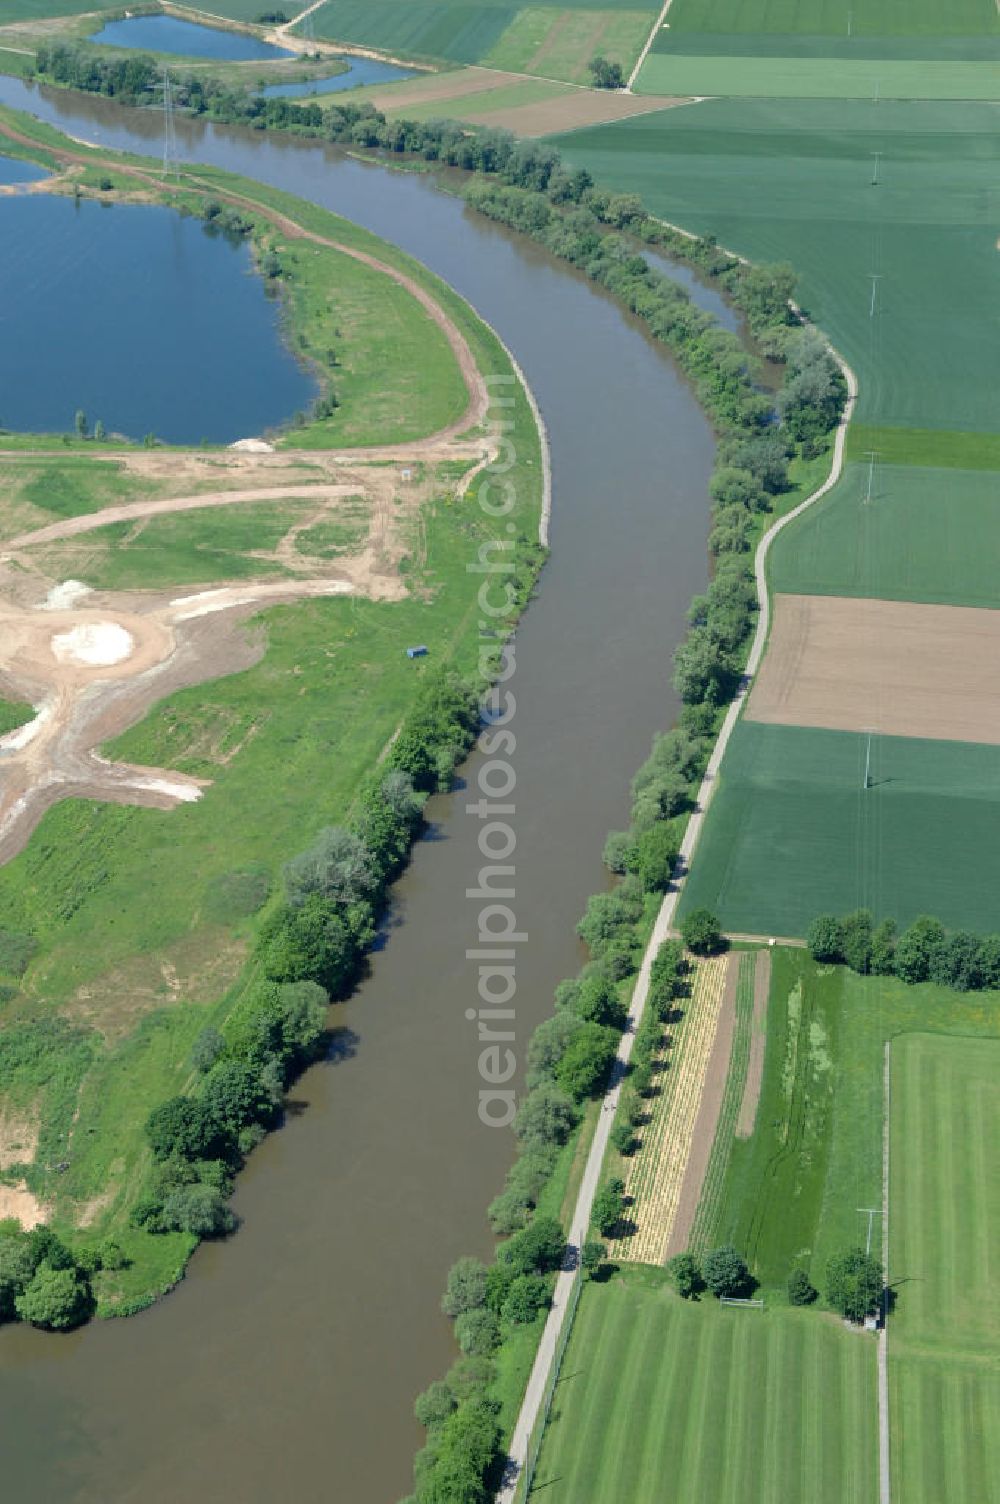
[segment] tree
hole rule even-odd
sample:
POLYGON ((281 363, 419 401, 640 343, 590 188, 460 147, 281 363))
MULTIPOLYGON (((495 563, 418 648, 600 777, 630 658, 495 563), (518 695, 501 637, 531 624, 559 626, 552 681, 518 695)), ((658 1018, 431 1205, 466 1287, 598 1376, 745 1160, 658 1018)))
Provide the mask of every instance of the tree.
POLYGON ((593 58, 587 66, 591 73, 594 87, 606 89, 621 89, 624 85, 624 76, 622 67, 620 63, 611 61, 599 55, 593 58))
POLYGON ((536 1216, 528 1226, 500 1245, 497 1254, 498 1261, 506 1264, 514 1270, 515 1274, 534 1273, 550 1273, 560 1269, 565 1254, 566 1240, 561 1226, 556 1218, 549 1216, 536 1216))
POLYGON ((554 1085, 542 1084, 522 1099, 514 1120, 514 1133, 525 1147, 540 1147, 564 1143, 577 1119, 577 1110, 571 1098, 554 1085))
POLYGON ((868 910, 859 910, 845 916, 841 921, 842 952, 844 961, 851 969, 859 974, 867 975, 871 968, 873 937, 873 918, 868 910))
POLYGON ((328 827, 320 831, 312 846, 291 861, 285 868, 285 882, 290 904, 299 908, 312 894, 319 894, 333 904, 347 906, 359 900, 370 900, 378 886, 377 876, 371 854, 360 837, 353 832, 339 827, 328 827))
POLYGON ((814 1302, 817 1297, 817 1292, 811 1283, 804 1269, 796 1267, 789 1274, 787 1284, 787 1292, 789 1303, 794 1306, 805 1306, 814 1302))
POLYGON ((621 1220, 624 1210, 624 1181, 619 1177, 613 1177, 595 1194, 592 1211, 592 1222, 604 1236, 610 1236, 621 1220))
POLYGON ((95 441, 100 442, 104 441, 106 436, 105 426, 102 420, 98 419, 95 424, 93 435, 95 441))
POLYGON ((88 421, 84 411, 81 409, 76 411, 75 418, 75 430, 78 438, 85 439, 88 437, 88 421))
POLYGON ((544 1080, 552 1078, 573 1037, 584 1026, 574 1013, 567 1009, 559 1009, 535 1029, 528 1044, 527 1059, 529 1086, 534 1087, 544 1080))
POLYGON ((576 1101, 600 1094, 606 1082, 618 1049, 618 1037, 614 1030, 593 1022, 582 1023, 569 1041, 555 1071, 556 1081, 563 1090, 576 1101))
MULTIPOLYGON (((642 833, 636 845, 636 869, 644 888, 648 892, 666 892, 670 885, 679 850, 679 845, 675 829, 661 820, 642 833)), ((688 785, 682 784, 686 797, 688 785)))
POLYGON ((719 1297, 738 1297, 750 1286, 750 1277, 745 1261, 731 1245, 724 1245, 706 1255, 702 1265, 702 1273, 705 1284, 711 1293, 719 1297))
POLYGON ((942 925, 933 918, 923 916, 916 919, 900 936, 895 949, 895 973, 905 982, 914 984, 926 981, 930 974, 932 954, 944 942, 944 931, 942 925))
POLYGON ((414 1413, 418 1423, 428 1431, 442 1424, 456 1410, 457 1402, 454 1394, 448 1382, 439 1380, 433 1382, 417 1398, 414 1404, 414 1413))
POLYGON ((441 1301, 442 1311, 447 1315, 455 1317, 484 1305, 486 1296, 487 1266, 478 1259, 473 1257, 462 1257, 451 1267, 447 1279, 446 1289, 441 1301))
POLYGON ((811 922, 807 931, 807 946, 813 958, 822 963, 838 964, 843 961, 843 933, 840 920, 832 915, 819 915, 811 922))
POLYGON ((672 1257, 667 1263, 667 1269, 680 1296, 685 1299, 690 1299, 698 1295, 705 1286, 700 1267, 694 1256, 689 1252, 683 1252, 672 1257))
POLYGON ((607 1247, 602 1241, 595 1239, 586 1239, 582 1245, 580 1257, 581 1265, 585 1273, 592 1278, 598 1274, 603 1266, 607 1257, 607 1247))
POLYGON ((708 955, 716 952, 723 948, 723 938, 718 920, 714 913, 704 907, 694 910, 683 919, 680 926, 682 938, 687 948, 696 954, 708 955))
POLYGON ((184 1231, 200 1238, 224 1236, 234 1230, 238 1221, 219 1192, 209 1185, 197 1182, 176 1188, 165 1198, 160 1218, 164 1230, 184 1231))
POLYGON ((526 1324, 534 1320, 537 1313, 549 1304, 550 1298, 549 1282, 541 1274, 523 1274, 514 1278, 510 1286, 501 1310, 502 1321, 512 1324, 526 1324))
POLYGON ((867 1316, 877 1314, 882 1298, 884 1285, 883 1271, 879 1260, 856 1247, 830 1259, 827 1266, 826 1277, 826 1293, 829 1304, 845 1318, 860 1323, 867 1316))
POLYGON ((37 1326, 58 1330, 65 1330, 80 1324, 92 1313, 93 1299, 89 1284, 76 1268, 55 1268, 43 1261, 35 1271, 24 1291, 15 1297, 15 1308, 20 1319, 37 1326))
POLYGON ((981 940, 978 961, 978 967, 983 987, 994 989, 1000 987, 1000 935, 987 935, 981 940))
POLYGON ((220 1132, 219 1125, 206 1110, 202 1102, 194 1098, 177 1096, 153 1109, 146 1122, 146 1134, 155 1158, 161 1161, 176 1156, 187 1161, 214 1157, 212 1151, 219 1146, 220 1132))
POLYGON ((462 1352, 468 1355, 487 1355, 493 1352, 500 1343, 500 1329, 496 1316, 489 1310, 482 1308, 465 1312, 458 1316, 455 1322, 455 1337, 462 1352))
POLYGON ((895 969, 895 953, 897 929, 895 921, 887 918, 877 926, 872 937, 871 960, 871 971, 873 975, 892 975, 895 969))
POLYGON ((930 977, 934 982, 963 991, 975 989, 982 985, 982 974, 980 970, 980 959, 981 943, 978 936, 968 931, 957 931, 932 950, 930 961, 930 977))
POLYGON ((627 831, 611 831, 607 837, 603 851, 603 861, 610 871, 620 876, 631 869, 635 853, 635 842, 631 833, 627 831))
POLYGON ((358 903, 346 911, 335 909, 321 895, 313 893, 298 907, 284 906, 276 911, 262 929, 262 956, 266 976, 278 982, 312 981, 319 983, 334 997, 345 996, 356 974, 361 951, 373 936, 372 910, 368 904, 358 903))
POLYGON ((21 1233, 0 1236, 0 1320, 11 1320, 15 1314, 15 1300, 23 1292, 31 1280, 37 1266, 38 1261, 28 1239, 21 1233))

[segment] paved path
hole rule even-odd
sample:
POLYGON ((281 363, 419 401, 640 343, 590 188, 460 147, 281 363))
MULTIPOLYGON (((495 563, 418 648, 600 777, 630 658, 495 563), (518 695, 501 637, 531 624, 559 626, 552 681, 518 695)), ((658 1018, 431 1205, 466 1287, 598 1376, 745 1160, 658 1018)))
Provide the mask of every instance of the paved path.
POLYGON ((589 1228, 592 1208, 623 1081, 648 994, 651 965, 661 945, 670 935, 683 885, 716 785, 723 756, 745 703, 767 641, 771 606, 766 577, 767 555, 775 537, 792 520, 830 491, 843 469, 846 434, 857 396, 857 381, 853 372, 834 351, 845 377, 849 395, 835 439, 832 467, 827 481, 789 513, 775 521, 761 539, 755 555, 755 574, 760 612, 741 687, 730 706, 708 764, 681 846, 677 881, 665 895, 640 968, 610 1084, 597 1123, 569 1229, 566 1265, 557 1280, 555 1294, 511 1439, 502 1487, 497 1495, 497 1504, 512 1504, 526 1459, 531 1436, 541 1411, 546 1385, 558 1344, 581 1247, 589 1228))

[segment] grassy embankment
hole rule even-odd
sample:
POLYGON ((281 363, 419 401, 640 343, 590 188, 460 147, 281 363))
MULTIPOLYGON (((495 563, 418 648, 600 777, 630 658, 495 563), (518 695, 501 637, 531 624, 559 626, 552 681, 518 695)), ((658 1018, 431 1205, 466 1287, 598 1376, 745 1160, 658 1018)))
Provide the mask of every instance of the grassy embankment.
MULTIPOLYGON (((477 652, 476 578, 465 569, 485 538, 503 526, 448 492, 455 474, 444 474, 414 521, 406 600, 391 605, 344 597, 270 610, 257 619, 267 631, 267 655, 252 670, 175 695, 108 748, 109 755, 200 773, 214 781, 201 803, 166 813, 69 800, 49 812, 24 853, 0 871, 0 930, 32 938, 34 953, 22 974, 19 956, 5 978, 4 1025, 29 1046, 9 1055, 4 1080, 12 1100, 33 1102, 40 1134, 38 1152, 23 1173, 30 1187, 52 1210, 53 1224, 78 1247, 113 1234, 132 1260, 129 1269, 96 1277, 103 1310, 140 1303, 175 1280, 192 1243, 184 1234, 150 1235, 129 1226, 129 1211, 148 1157, 142 1128, 149 1108, 186 1086, 190 1045, 206 1023, 220 1023, 238 1002, 245 956, 283 863, 325 825, 343 820, 359 785, 414 699, 422 674, 401 653, 407 641, 427 642, 433 658, 474 675, 477 652)), ((119 464, 73 451, 18 465, 19 506, 43 518, 90 510, 134 492, 119 464)), ((495 339, 457 297, 403 254, 341 220, 213 172, 210 191, 231 188, 406 270, 439 298, 464 332, 484 373, 507 374, 510 363, 495 339)), ((537 435, 525 398, 517 391, 516 525, 522 577, 534 568, 541 474, 537 435)), ((169 583, 177 566, 220 530, 230 551, 242 542, 236 513, 222 512, 178 536, 166 527, 143 556, 142 584, 169 583)), ((344 330, 344 363, 380 342, 380 301, 370 301, 344 330)), ((441 359, 433 366, 424 418, 453 412, 454 376, 441 359)), ((417 387, 405 356, 382 369, 387 388, 404 410, 417 387)), ((359 408, 368 398, 344 384, 342 413, 346 431, 379 437, 359 408)), ((435 328, 416 307, 431 352, 435 328)), ((292 323, 310 303, 290 300, 292 323)), ((31 127, 53 145, 56 133, 31 127)))

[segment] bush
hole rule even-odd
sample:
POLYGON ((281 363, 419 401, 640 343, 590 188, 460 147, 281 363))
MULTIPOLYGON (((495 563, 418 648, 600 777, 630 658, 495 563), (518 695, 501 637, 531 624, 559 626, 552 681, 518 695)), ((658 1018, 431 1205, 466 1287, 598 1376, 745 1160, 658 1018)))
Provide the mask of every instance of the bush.
POLYGON ((487 1266, 478 1259, 471 1257, 462 1257, 450 1268, 445 1292, 441 1300, 442 1312, 453 1317, 484 1306, 486 1297, 487 1266))
POLYGON ((636 845, 635 866, 645 891, 665 893, 670 885, 679 850, 679 844, 674 828, 663 822, 658 822, 642 833, 636 845))
POLYGON ((618 1035, 614 1030, 595 1023, 581 1023, 568 1044, 555 1072, 558 1085, 577 1102, 589 1097, 600 1095, 606 1083, 617 1053, 618 1035))
POLYGON ((183 1231, 204 1239, 222 1236, 234 1231, 238 1220, 218 1191, 209 1185, 198 1183, 178 1187, 165 1198, 159 1222, 165 1231, 183 1231))
POLYGON ((203 1074, 208 1072, 225 1051, 225 1040, 219 1031, 211 1026, 207 1026, 200 1031, 194 1042, 191 1053, 191 1063, 195 1070, 203 1074))
POLYGON ((916 919, 900 937, 895 949, 895 967, 897 975, 905 982, 913 984, 929 980, 932 956, 944 939, 944 929, 937 920, 925 916, 916 919))
POLYGON ((501 1310, 502 1321, 512 1324, 526 1324, 534 1320, 536 1315, 549 1304, 550 1294, 548 1281, 540 1274, 525 1274, 514 1277, 501 1310))
POLYGON ((873 946, 873 921, 871 913, 866 910, 858 910, 844 917, 840 924, 843 961, 858 974, 865 975, 870 972, 873 946))
POLYGON ((602 1241, 594 1239, 586 1239, 582 1246, 580 1256, 581 1267, 586 1274, 593 1278, 599 1274, 603 1267, 607 1257, 607 1247, 602 1241))
POLYGON ((462 1352, 468 1355, 488 1355, 495 1351, 500 1342, 500 1329, 496 1316, 490 1311, 484 1308, 464 1312, 457 1317, 455 1323, 455 1337, 462 1352))
POLYGON ((683 1252, 672 1257, 667 1263, 666 1267, 678 1293, 684 1299, 694 1298, 706 1287, 696 1258, 689 1252, 683 1252))
POLYGON ((717 952, 723 948, 724 941, 717 917, 709 909, 702 908, 694 910, 683 919, 680 926, 682 938, 688 949, 698 955, 709 955, 717 952))
POLYGON ((222 1136, 219 1125, 199 1100, 178 1095, 152 1110, 146 1122, 146 1135, 156 1159, 162 1161, 175 1157, 190 1161, 214 1157, 213 1151, 220 1146, 222 1136))
POLYGON ((548 1144, 564 1144, 577 1120, 577 1110, 571 1098, 554 1085, 542 1084, 522 1099, 513 1123, 515 1134, 525 1148, 545 1148, 548 1144))
POLYGON ((549 1216, 537 1216, 527 1227, 513 1236, 499 1247, 497 1254, 498 1261, 512 1269, 515 1274, 546 1273, 554 1272, 562 1266, 567 1241, 558 1220, 549 1216))
POLYGON ((725 1245, 707 1254, 702 1264, 702 1273, 705 1284, 711 1293, 719 1297, 738 1297, 745 1294, 751 1283, 748 1269, 743 1259, 731 1245, 725 1245))
POLYGON ((814 1302, 817 1297, 817 1292, 811 1283, 805 1271, 798 1266, 790 1272, 787 1283, 787 1292, 789 1303, 794 1306, 806 1306, 814 1302))

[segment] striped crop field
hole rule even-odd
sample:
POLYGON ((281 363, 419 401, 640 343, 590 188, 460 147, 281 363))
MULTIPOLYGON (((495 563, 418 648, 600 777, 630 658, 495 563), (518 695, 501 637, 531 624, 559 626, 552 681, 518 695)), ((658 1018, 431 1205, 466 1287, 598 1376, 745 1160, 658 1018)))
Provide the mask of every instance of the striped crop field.
POLYGON ((690 1250, 701 1255, 711 1246, 724 1197, 724 1184, 745 1089, 753 1029, 755 964, 756 952, 745 952, 740 955, 735 1008, 735 1021, 729 1069, 715 1136, 690 1239, 690 1250))
POLYGON ((889 1280, 898 1301, 889 1331, 893 1476, 896 1490, 907 1504, 974 1504, 995 1498, 1000 1462, 1000 1294, 993 1265, 1000 1236, 1000 1179, 996 1167, 996 1146, 1000 1133, 1000 1041, 914 1033, 898 1037, 892 1044, 892 1076, 889 1280))
POLYGON ((636 1230, 608 1244, 611 1258, 632 1262, 661 1263, 677 1213, 708 1064, 716 1034, 728 968, 732 957, 724 955, 697 961, 691 997, 677 1031, 668 1031, 656 1061, 657 1094, 651 1100, 650 1120, 642 1132, 642 1143, 632 1162, 626 1180, 626 1193, 631 1202, 627 1213, 636 1230))
POLYGON ((813 1310, 725 1308, 710 1300, 687 1304, 671 1293, 651 1270, 633 1270, 607 1283, 589 1284, 584 1290, 558 1384, 531 1497, 549 1504, 766 1504, 808 1500, 810 1504, 876 1504, 876 1349, 874 1341, 813 1310))

